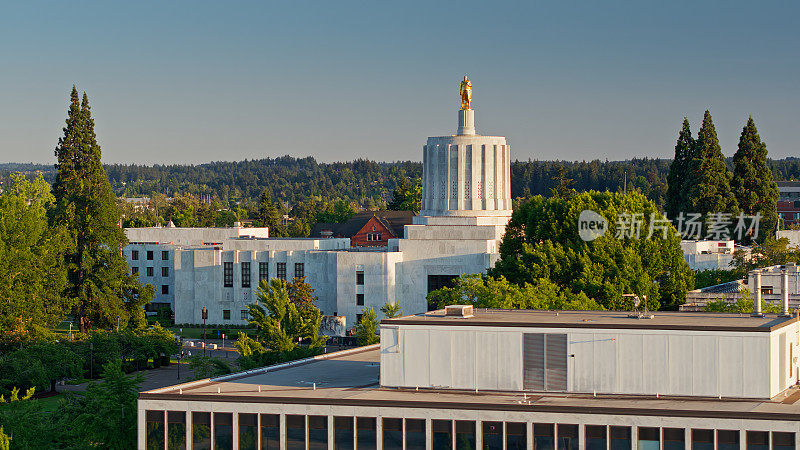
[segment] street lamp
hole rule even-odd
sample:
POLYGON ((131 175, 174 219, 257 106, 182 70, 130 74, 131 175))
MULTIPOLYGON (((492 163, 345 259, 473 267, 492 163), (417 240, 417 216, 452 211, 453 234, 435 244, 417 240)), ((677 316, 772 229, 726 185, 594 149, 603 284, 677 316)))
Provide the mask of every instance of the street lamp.
POLYGON ((208 317, 208 311, 205 305, 202 309, 203 329, 203 353, 205 357, 206 351, 206 321, 208 317))

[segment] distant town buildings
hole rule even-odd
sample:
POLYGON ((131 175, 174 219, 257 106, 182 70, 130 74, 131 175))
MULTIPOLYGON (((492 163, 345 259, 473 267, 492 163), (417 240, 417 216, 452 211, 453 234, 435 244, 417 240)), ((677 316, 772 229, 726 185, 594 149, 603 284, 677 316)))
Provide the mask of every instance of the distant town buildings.
POLYGON ((681 240, 681 246, 685 259, 691 269, 696 271, 721 269, 728 270, 733 259, 734 245, 734 240, 681 240))
POLYGON ((733 281, 690 291, 686 294, 686 303, 680 306, 681 311, 703 311, 708 303, 723 300, 731 303, 744 299, 751 301, 759 299, 779 307, 785 304, 789 309, 800 309, 800 267, 791 261, 785 265, 777 265, 758 269, 749 272, 747 279, 733 281))
POLYGON ((779 193, 779 197, 777 205, 779 219, 783 219, 783 227, 792 227, 800 225, 800 181, 777 181, 779 193))

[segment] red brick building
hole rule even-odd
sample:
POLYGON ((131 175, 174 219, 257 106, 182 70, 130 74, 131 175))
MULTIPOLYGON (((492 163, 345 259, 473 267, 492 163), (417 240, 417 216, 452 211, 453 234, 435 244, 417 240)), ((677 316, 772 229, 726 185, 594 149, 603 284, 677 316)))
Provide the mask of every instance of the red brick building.
POLYGON ((351 238, 351 247, 387 247, 389 239, 402 238, 404 226, 412 223, 414 211, 366 211, 354 215, 351 219, 344 223, 317 223, 311 231, 311 237, 351 238))

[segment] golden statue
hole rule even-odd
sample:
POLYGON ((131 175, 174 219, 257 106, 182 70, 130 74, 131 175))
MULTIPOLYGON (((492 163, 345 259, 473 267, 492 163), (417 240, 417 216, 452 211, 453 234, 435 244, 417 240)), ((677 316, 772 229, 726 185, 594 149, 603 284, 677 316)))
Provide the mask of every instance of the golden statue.
POLYGON ((460 85, 461 110, 470 110, 471 98, 471 81, 465 75, 460 85))

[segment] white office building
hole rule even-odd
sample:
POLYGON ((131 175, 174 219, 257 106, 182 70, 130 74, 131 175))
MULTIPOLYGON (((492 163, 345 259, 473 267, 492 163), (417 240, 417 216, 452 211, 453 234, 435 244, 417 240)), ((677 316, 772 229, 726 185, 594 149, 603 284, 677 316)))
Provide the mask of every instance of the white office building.
POLYGON ((426 294, 449 283, 461 274, 483 273, 499 259, 499 246, 511 212, 510 177, 510 149, 504 137, 475 134, 474 110, 459 110, 457 135, 429 138, 423 149, 423 188, 422 211, 405 229, 403 238, 390 239, 386 248, 351 248, 348 238, 323 239, 269 238, 265 228, 211 228, 207 229, 164 227, 125 229, 131 243, 123 250, 132 270, 137 271, 142 281, 156 286, 156 298, 150 309, 168 306, 175 312, 175 323, 202 323, 201 313, 203 306, 209 310, 208 322, 215 324, 245 324, 247 304, 253 303, 259 280, 276 277, 288 280, 304 276, 319 298, 318 305, 325 315, 344 316, 348 329, 356 322, 363 309, 371 306, 381 318, 380 308, 386 301, 399 303, 405 313, 427 312, 426 294))
POLYGON ((382 321, 381 344, 140 393, 138 404, 139 448, 164 449, 168 440, 174 448, 257 449, 421 449, 658 450, 795 450, 800 436, 800 413, 797 354, 799 325, 798 317, 656 312, 654 316, 616 312, 472 310, 470 305, 382 321))

